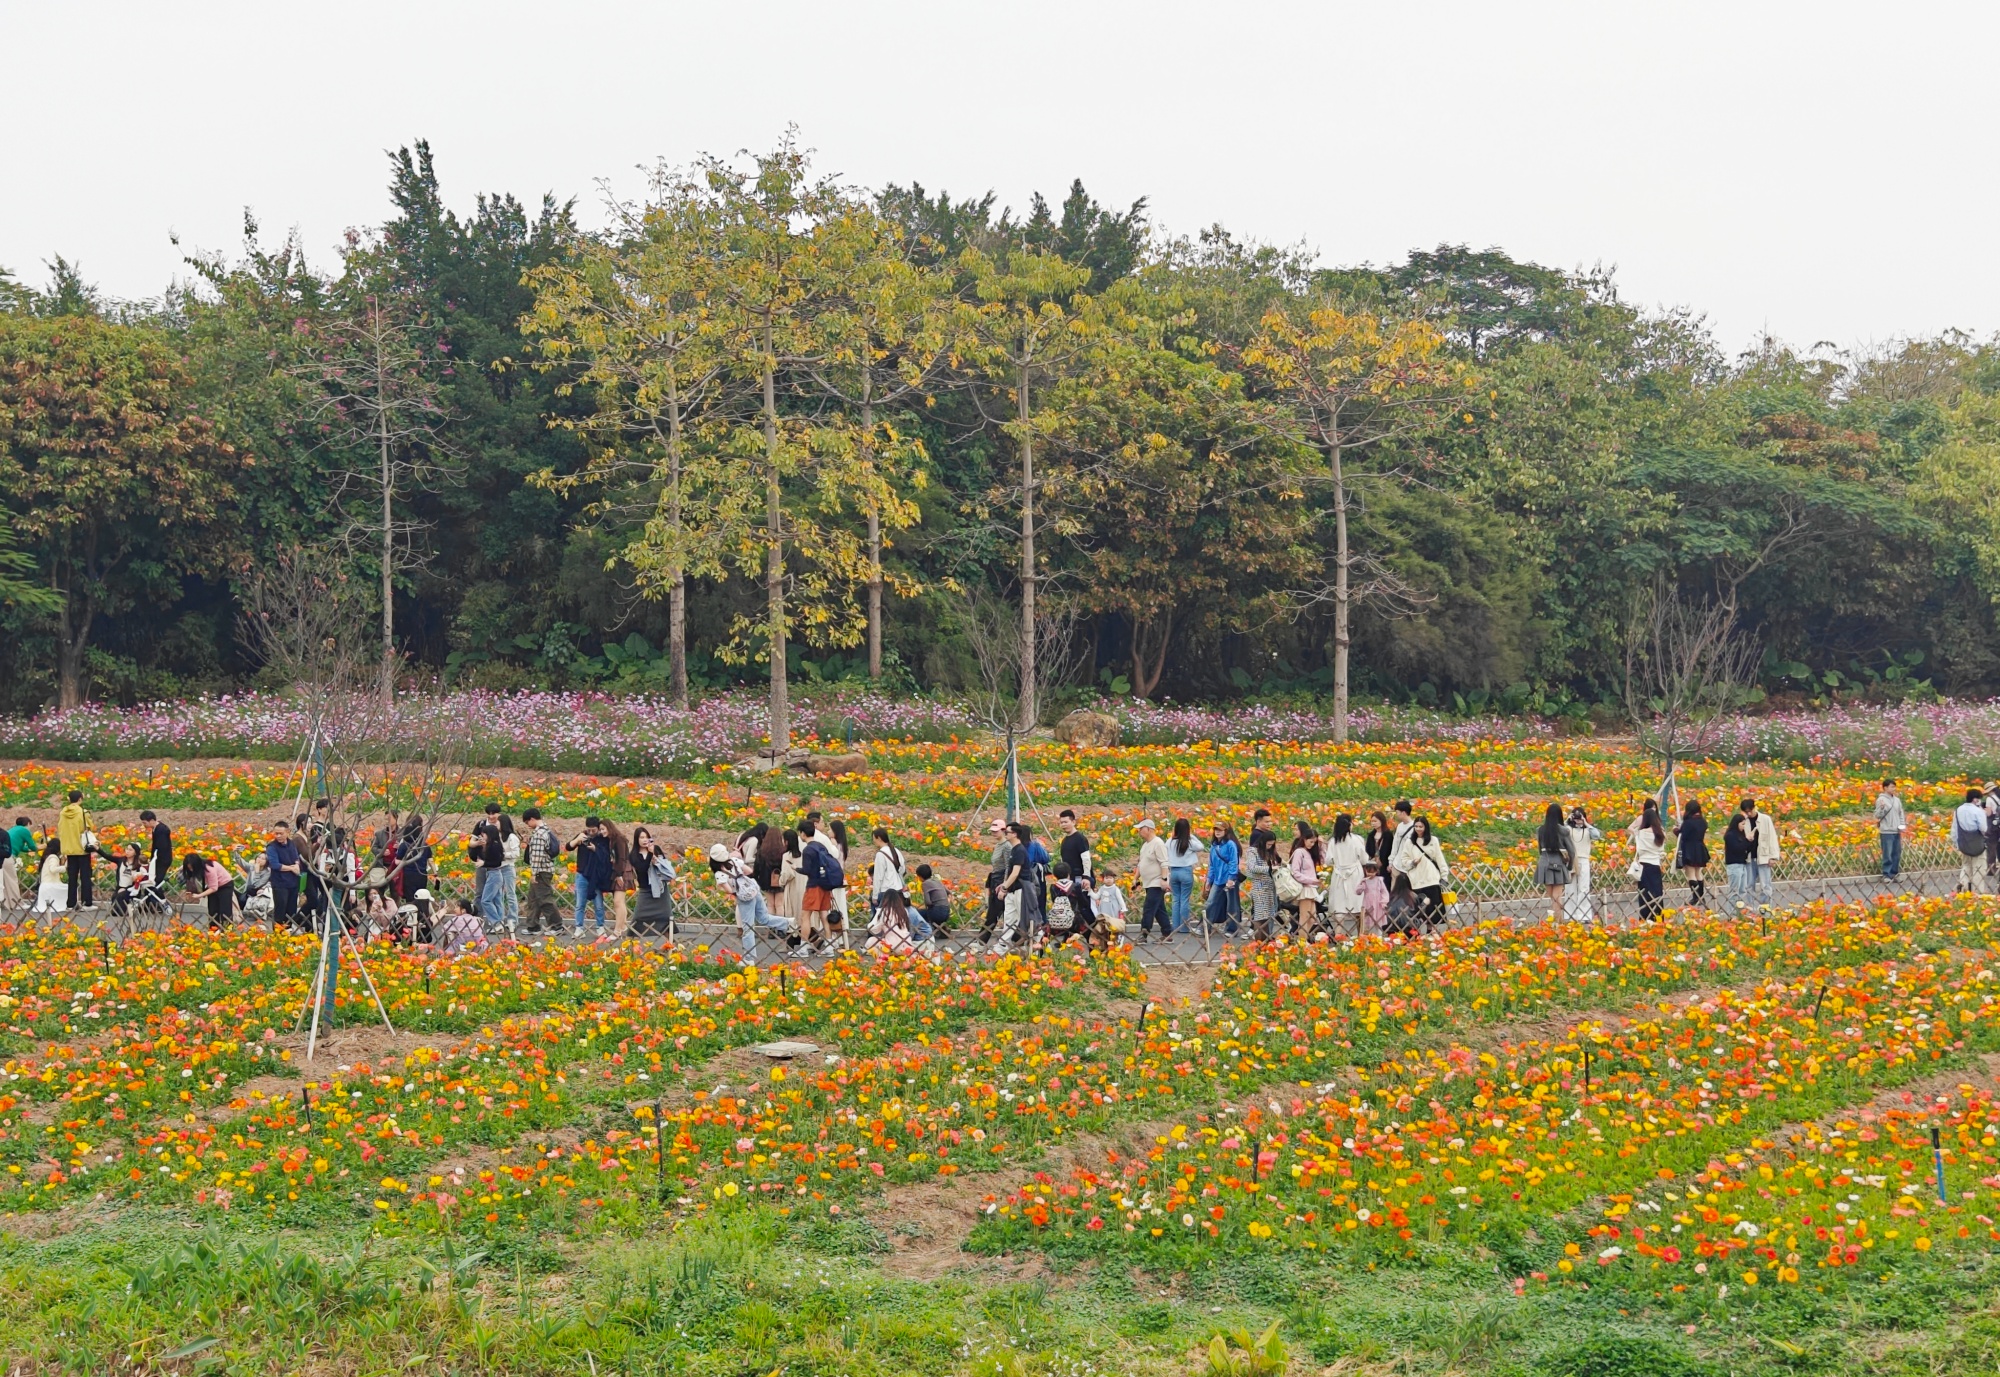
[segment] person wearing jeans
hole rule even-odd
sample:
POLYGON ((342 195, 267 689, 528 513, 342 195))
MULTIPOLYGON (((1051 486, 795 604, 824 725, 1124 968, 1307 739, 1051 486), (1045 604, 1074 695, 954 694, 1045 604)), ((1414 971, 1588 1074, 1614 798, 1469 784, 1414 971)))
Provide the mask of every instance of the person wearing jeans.
POLYGON ((605 937, 605 907, 613 876, 611 848, 600 818, 593 816, 586 819, 584 832, 567 844, 565 850, 575 851, 575 901, 573 937, 582 938, 586 911, 595 904, 596 934, 600 941, 605 937))
POLYGON ((1877 821, 1881 853, 1881 876, 1886 879, 1894 879, 1899 875, 1903 848, 1903 834, 1906 828, 1906 814, 1894 779, 1884 779, 1881 783, 1881 791, 1875 803, 1874 814, 1877 821))
POLYGON ((1210 929, 1220 928, 1233 935, 1240 922, 1239 860, 1240 847, 1232 825, 1226 821, 1216 823, 1212 828, 1208 853, 1205 922, 1210 929))
POLYGON ((1167 871, 1171 901, 1171 933, 1178 934, 1187 930, 1191 920, 1191 899, 1194 887, 1194 871, 1204 852, 1203 844, 1192 835, 1191 825, 1186 818, 1177 818, 1174 823, 1172 838, 1165 846, 1167 857, 1167 871))
POLYGON ((1773 903, 1774 867, 1781 857, 1774 820, 1767 814, 1761 813, 1755 800, 1746 798, 1739 804, 1747 834, 1752 841, 1753 851, 1748 879, 1757 903, 1763 907, 1773 903))
POLYGON ((759 881, 747 872, 724 844, 716 843, 710 850, 711 869, 719 885, 734 900, 735 914, 741 935, 743 964, 751 966, 757 965, 757 934, 761 931, 776 933, 796 945, 797 928, 788 918, 772 916, 759 881))

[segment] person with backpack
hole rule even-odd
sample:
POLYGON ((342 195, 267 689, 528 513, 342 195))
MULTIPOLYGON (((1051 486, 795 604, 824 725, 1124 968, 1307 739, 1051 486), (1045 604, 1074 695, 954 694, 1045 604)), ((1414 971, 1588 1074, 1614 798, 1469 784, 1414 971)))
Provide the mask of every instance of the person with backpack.
POLYGON ((8 908, 19 908, 26 904, 27 899, 22 877, 29 877, 30 884, 38 880, 37 869, 39 857, 30 819, 25 816, 17 816, 12 827, 6 830, 12 868, 12 888, 6 892, 5 902, 8 908))
POLYGON ((537 807, 531 807, 523 812, 522 821, 529 830, 525 851, 531 879, 530 889, 526 905, 524 931, 531 936, 546 931, 552 935, 561 932, 561 919, 554 886, 554 866, 563 846, 554 831, 544 820, 542 811, 537 807))
POLYGON ((809 815, 799 829, 801 844, 799 867, 805 878, 806 887, 801 904, 801 931, 803 936, 816 949, 832 941, 833 931, 830 920, 835 908, 835 893, 845 886, 844 866, 827 839, 819 833, 815 820, 809 815))
POLYGON ((1966 789, 1964 801, 1956 809, 1953 816, 1953 842, 1961 857, 1959 873, 1959 888, 1962 893, 1983 894, 1990 893, 1986 857, 1988 836, 1991 829, 1982 791, 1976 787, 1966 789))

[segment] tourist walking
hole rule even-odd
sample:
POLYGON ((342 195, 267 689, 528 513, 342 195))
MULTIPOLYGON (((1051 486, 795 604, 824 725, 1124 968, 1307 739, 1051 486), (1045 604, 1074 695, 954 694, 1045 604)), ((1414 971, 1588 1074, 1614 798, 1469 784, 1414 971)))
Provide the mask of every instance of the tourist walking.
POLYGON ((843 882, 832 890, 832 907, 827 921, 836 939, 842 946, 846 946, 849 923, 849 889, 844 880, 845 871, 850 855, 850 844, 846 822, 843 818, 835 817, 828 825, 827 832, 830 836, 829 852, 842 866, 843 882))
POLYGON ((1563 912, 1565 891, 1572 882, 1575 870, 1574 842, 1566 825, 1560 803, 1552 802, 1547 805, 1544 819, 1537 832, 1538 855, 1534 882, 1545 890, 1549 904, 1548 917, 1553 919, 1563 912))
POLYGON ((1881 781, 1880 791, 1874 805, 1881 855, 1881 874, 1884 879, 1896 879, 1900 873, 1904 836, 1907 826, 1907 815, 1894 778, 1886 778, 1881 781))
POLYGON ((1571 810, 1567 823, 1574 860, 1572 878, 1565 895, 1565 915, 1572 922, 1590 922, 1595 920, 1594 903, 1592 895, 1592 860, 1593 844, 1602 839, 1602 832, 1591 823, 1585 807, 1579 804, 1571 810))
POLYGON ((1141 922, 1141 939, 1145 938, 1156 920, 1161 940, 1166 940, 1169 934, 1166 898, 1168 879, 1168 845, 1158 836, 1152 819, 1143 819, 1136 829, 1141 840, 1136 867, 1138 881, 1143 891, 1141 922))
POLYGON ((1773 881, 1775 865, 1782 858, 1774 819, 1759 810, 1756 800, 1745 798, 1739 806, 1754 843, 1753 867, 1749 879, 1758 904, 1768 906, 1773 902, 1773 881))
POLYGON ((1204 914, 1206 926, 1211 930, 1219 928, 1231 936, 1236 932, 1240 919, 1241 848, 1231 823, 1223 820, 1212 824, 1207 864, 1204 914))
POLYGON ((1187 930, 1191 920, 1191 898, 1194 887, 1194 871, 1204 852, 1203 843, 1193 836, 1190 821, 1184 817, 1176 817, 1171 841, 1166 847, 1169 891, 1171 896, 1171 933, 1176 935, 1187 930))
POLYGON ((83 805, 81 791, 71 790, 58 818, 58 840, 65 867, 68 908, 94 907, 92 854, 97 846, 91 818, 83 805))
POLYGON ((1360 935, 1363 909, 1361 889, 1368 859, 1365 842, 1354 832, 1351 815, 1343 813, 1336 815, 1324 858, 1329 871, 1326 901, 1330 926, 1338 936, 1342 921, 1353 923, 1353 935, 1360 935))
POLYGON ((1427 930, 1441 925, 1447 916, 1443 890, 1451 872, 1441 843, 1434 835, 1427 816, 1417 816, 1401 833, 1401 839, 1393 862, 1396 873, 1408 877, 1418 908, 1420 921, 1427 930))
POLYGON ((1059 815, 1059 826, 1063 829, 1059 844, 1059 857, 1070 869, 1071 876, 1093 881, 1095 861, 1088 836, 1079 829, 1075 812, 1066 808, 1059 815))
POLYGON ((801 825, 801 856, 799 865, 806 887, 801 901, 802 917, 800 928, 802 938, 816 950, 831 943, 834 935, 830 920, 834 909, 834 894, 845 885, 844 868, 835 856, 829 838, 821 834, 814 819, 809 816, 801 825))
POLYGON ((1989 892, 1986 858, 1987 840, 1991 828, 1981 791, 1974 787, 1966 790, 1965 799, 1956 809, 1953 816, 1953 842, 1961 857, 1958 888, 1963 892, 1982 894, 1989 892))
POLYGON ((531 807, 523 812, 522 823, 529 829, 525 852, 530 875, 530 888, 526 904, 524 931, 532 936, 545 931, 555 935, 561 931, 561 919, 554 886, 554 867, 562 846, 552 827, 546 823, 539 808, 531 807))
POLYGON ((1682 818, 1676 829, 1676 865, 1689 885, 1689 904, 1705 907, 1705 870, 1711 859, 1711 853, 1706 841, 1707 823, 1699 800, 1690 798, 1684 808, 1682 818))
POLYGON ((1656 799, 1647 798, 1640 814, 1628 828, 1634 847, 1634 867, 1639 899, 1639 914, 1642 919, 1659 920, 1663 910, 1665 848, 1666 836, 1656 799))

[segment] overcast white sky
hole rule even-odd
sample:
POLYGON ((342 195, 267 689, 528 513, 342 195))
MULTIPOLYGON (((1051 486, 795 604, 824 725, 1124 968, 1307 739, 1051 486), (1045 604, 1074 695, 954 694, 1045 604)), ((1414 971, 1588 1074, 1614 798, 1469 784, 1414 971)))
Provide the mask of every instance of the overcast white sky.
POLYGON ((38 285, 58 252, 114 296, 150 297, 181 269, 170 231, 194 248, 235 250, 246 205, 275 239, 293 225, 324 264, 345 228, 385 217, 386 150, 424 136, 433 144, 448 201, 466 208, 480 189, 576 196, 593 211, 599 177, 636 189, 636 164, 769 145, 793 122, 824 168, 865 186, 908 180, 1021 205, 1035 188, 1057 197, 1075 175, 1108 204, 1148 196, 1157 225, 1185 233, 1219 221, 1243 237, 1310 244, 1327 263, 1393 262, 1411 248, 1460 241, 1561 267, 1614 263, 1628 298, 1703 310, 1731 349, 1769 330, 1792 342, 1851 345, 1956 326, 1984 335, 2000 329, 1998 3, 1982 3, 1409 3, 1405 0, 900 3, 890 0, 736 3, 423 3, 90 3, 86 0, 0 0, 0 263, 38 285))

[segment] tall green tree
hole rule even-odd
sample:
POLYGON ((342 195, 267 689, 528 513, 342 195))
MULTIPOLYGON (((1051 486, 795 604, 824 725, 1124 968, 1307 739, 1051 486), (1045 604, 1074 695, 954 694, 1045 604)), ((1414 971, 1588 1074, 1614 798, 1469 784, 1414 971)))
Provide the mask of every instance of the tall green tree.
POLYGON ((57 706, 71 708, 85 701, 85 657, 98 619, 106 613, 168 604, 177 597, 179 575, 227 569, 236 543, 223 520, 229 486, 245 460, 233 447, 217 440, 212 422, 189 407, 194 380, 178 343, 157 330, 78 315, 40 319, 0 316, 0 490, 15 507, 13 523, 60 602, 57 614, 57 706))

